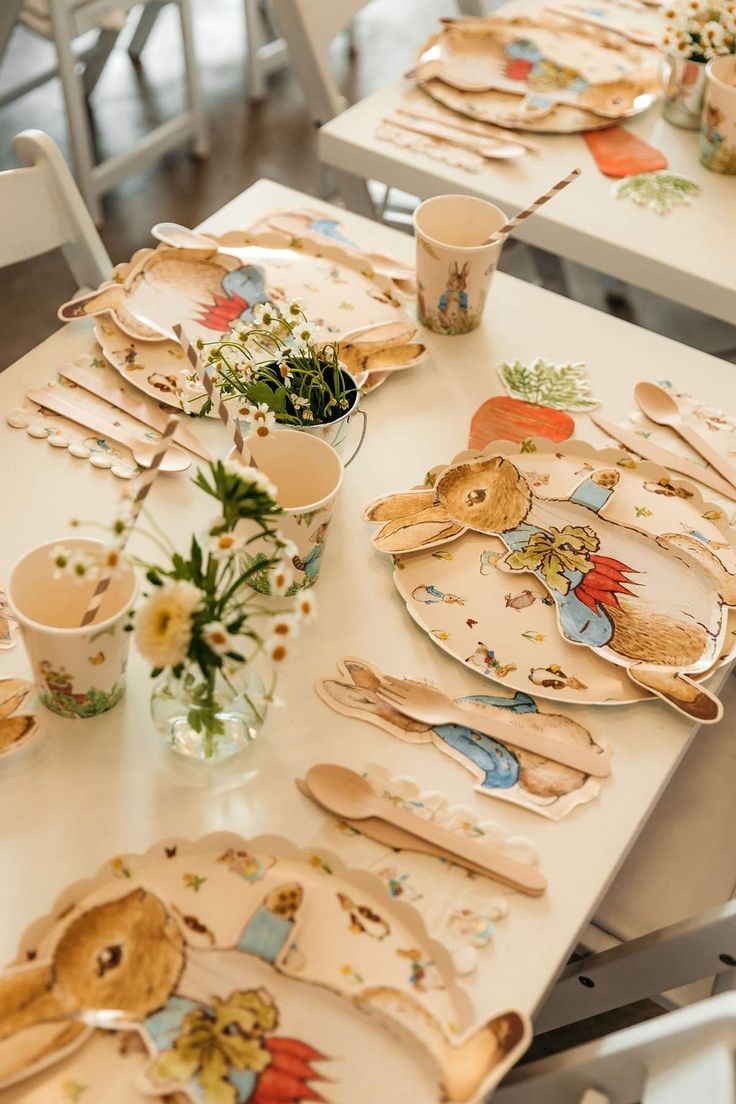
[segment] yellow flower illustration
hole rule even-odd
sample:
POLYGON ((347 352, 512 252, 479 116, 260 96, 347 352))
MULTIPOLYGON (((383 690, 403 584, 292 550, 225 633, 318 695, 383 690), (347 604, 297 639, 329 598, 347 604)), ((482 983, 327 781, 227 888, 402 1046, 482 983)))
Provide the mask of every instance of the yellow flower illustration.
POLYGON ((599 549, 600 541, 595 532, 587 527, 566 526, 561 530, 551 525, 548 532, 538 531, 533 534, 524 548, 515 551, 506 559, 510 567, 519 569, 540 570, 545 580, 550 587, 562 594, 568 594, 570 583, 564 573, 565 569, 587 573, 594 567, 589 555, 599 549))
POLYGON ((194 1076, 198 1077, 204 1104, 237 1104, 238 1090, 227 1078, 230 1071, 262 1073, 271 1061, 270 1053, 264 1044, 264 1036, 274 1030, 278 1022, 277 1008, 265 990, 232 992, 225 1001, 212 997, 212 1010, 202 1009, 189 1012, 184 1018, 181 1032, 170 1050, 165 1051, 154 1063, 151 1071, 153 1079, 161 1084, 172 1082, 187 1084, 194 1076))

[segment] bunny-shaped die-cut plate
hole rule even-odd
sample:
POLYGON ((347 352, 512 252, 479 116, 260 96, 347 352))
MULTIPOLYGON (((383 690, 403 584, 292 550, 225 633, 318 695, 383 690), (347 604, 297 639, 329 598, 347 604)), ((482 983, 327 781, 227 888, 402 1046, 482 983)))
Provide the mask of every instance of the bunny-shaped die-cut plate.
MULTIPOLYGON (((559 445, 538 441, 531 457, 518 455, 507 442, 489 446, 481 453, 466 453, 438 473, 433 487, 385 496, 368 506, 364 519, 383 524, 372 540, 378 550, 398 556, 427 549, 444 549, 436 555, 452 557, 452 543, 467 533, 496 537, 503 549, 495 564, 512 576, 532 576, 553 605, 559 632, 566 643, 589 648, 599 657, 623 669, 635 687, 655 695, 702 724, 716 722, 723 712, 719 700, 694 679, 712 670, 725 656, 729 607, 736 607, 736 559, 733 534, 717 508, 709 510, 695 487, 688 483, 670 484, 663 469, 635 462, 615 449, 597 454, 581 441, 559 445), (555 481, 556 464, 565 461, 566 479, 555 481)), ((439 601, 426 586, 417 598, 425 603, 439 601)), ((516 668, 511 663, 501 670, 485 672, 496 678, 516 668)), ((525 605, 524 591, 510 602, 525 605)))
POLYGON ((471 1002, 456 982, 450 954, 430 937, 416 908, 391 898, 379 876, 348 868, 328 851, 301 852, 280 837, 264 836, 248 841, 226 832, 195 842, 165 840, 141 856, 117 856, 90 882, 71 887, 57 903, 52 916, 33 925, 22 939, 18 965, 0 973, 0 1082, 10 1102, 64 1099, 64 1084, 96 1081, 85 1094, 92 1104, 106 1103, 105 1070, 90 1070, 85 1057, 95 1028, 115 1033, 146 1051, 146 1063, 132 1062, 128 1100, 173 1099, 199 1104, 260 1104, 328 1099, 335 1104, 367 1104, 431 1099, 478 1104, 527 1048, 531 1035, 528 1019, 508 1011, 475 1025, 471 1002), (395 1029, 385 1033, 381 1018, 395 1029))
POLYGON ((213 342, 239 322, 251 322, 256 306, 271 301, 276 307, 286 299, 296 299, 327 340, 333 340, 357 326, 408 319, 404 305, 407 284, 404 268, 396 268, 397 279, 374 270, 357 248, 344 243, 340 235, 312 232, 299 239, 262 221, 251 229, 224 233, 205 248, 200 235, 190 235, 181 227, 181 241, 176 245, 162 243, 155 249, 140 249, 127 264, 117 266, 113 280, 62 305, 58 313, 62 321, 89 316, 109 316, 118 328, 139 343, 176 340, 174 325, 183 323, 194 336, 213 342))
POLYGON ((538 16, 491 17, 470 21, 449 21, 444 30, 430 39, 422 49, 418 62, 407 75, 423 83, 436 79, 465 93, 481 93, 492 90, 526 98, 519 113, 546 114, 559 105, 578 107, 603 118, 619 119, 638 114, 655 102, 660 91, 657 50, 633 44, 597 26, 591 26, 563 15, 546 13, 538 16))

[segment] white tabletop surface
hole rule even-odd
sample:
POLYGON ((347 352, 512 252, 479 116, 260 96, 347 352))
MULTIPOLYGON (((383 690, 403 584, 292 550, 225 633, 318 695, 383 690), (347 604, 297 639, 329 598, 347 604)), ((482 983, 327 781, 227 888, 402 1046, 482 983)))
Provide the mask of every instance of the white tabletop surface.
POLYGON ((395 114, 395 107, 409 91, 431 108, 433 101, 401 80, 364 99, 324 126, 320 132, 320 158, 327 164, 366 179, 374 179, 423 198, 448 192, 475 195, 489 200, 509 214, 516 213, 577 166, 583 170, 581 177, 515 232, 521 240, 730 322, 736 318, 736 267, 732 261, 736 244, 736 178, 711 172, 699 164, 699 133, 674 126, 665 121, 658 105, 628 122, 626 127, 665 154, 671 170, 698 182, 702 191, 690 203, 662 216, 613 194, 615 181, 600 173, 582 135, 527 135, 541 145, 541 151, 513 161, 490 161, 478 172, 470 172, 375 137, 382 120, 395 114))
MULTIPOLYGON (((482 1017, 508 1007, 534 1012, 689 742, 693 727, 656 702, 620 708, 577 708, 575 717, 611 742, 614 768, 598 799, 557 824, 474 793, 470 776, 461 766, 427 748, 404 744, 364 723, 336 716, 315 696, 314 679, 333 673, 338 656, 358 654, 390 671, 432 678, 457 694, 489 691, 488 682, 452 662, 412 624, 393 586, 389 562, 373 550, 360 513, 364 504, 382 493, 408 486, 466 445, 469 419, 478 404, 499 389, 493 366, 507 358, 529 359, 538 354, 585 361, 609 418, 622 418, 630 407, 633 382, 663 369, 676 385, 696 385, 703 398, 716 402, 732 394, 732 366, 511 278, 496 275, 483 327, 468 336, 446 338, 428 334, 432 361, 398 376, 365 401, 370 425, 364 451, 348 470, 317 586, 320 620, 300 638, 279 689, 287 707, 272 712, 260 741, 250 749, 245 772, 197 770, 183 777, 171 755, 161 752, 149 715, 150 679, 141 658, 132 655, 127 698, 111 712, 93 721, 65 721, 44 712, 45 742, 37 752, 0 768, 1 959, 12 957, 23 927, 50 909, 57 894, 70 882, 89 875, 113 855, 144 850, 156 840, 174 835, 193 838, 225 828, 247 837, 267 831, 285 834, 305 847, 316 839, 326 817, 297 792, 292 781, 316 761, 336 761, 358 769, 379 760, 395 775, 410 775, 425 789, 441 788, 451 803, 468 803, 478 815, 534 842, 550 888, 541 900, 514 896, 510 916, 498 925, 494 946, 481 952, 478 970, 464 980, 482 1017)), ((0 579, 18 556, 34 544, 65 534, 70 517, 110 519, 120 484, 110 475, 5 425, 0 424, 0 478, 6 519, 0 551, 0 579)), ((93 350, 91 325, 84 321, 61 330, 0 376, 0 405, 5 412, 20 402, 25 389, 50 379, 58 364, 93 350)), ((148 501, 164 529, 181 542, 212 512, 186 477, 160 478, 148 501)), ((268 208, 305 203, 305 196, 262 180, 206 222, 203 229, 214 232, 244 226, 268 208)), ((339 211, 352 238, 411 261, 412 239, 339 211)), ((22 648, 0 654, 0 675, 23 674, 27 669, 22 648)), ((221 426, 211 422, 195 427, 222 454, 229 446, 221 426)), ((579 428, 594 444, 604 442, 584 417, 579 428)))

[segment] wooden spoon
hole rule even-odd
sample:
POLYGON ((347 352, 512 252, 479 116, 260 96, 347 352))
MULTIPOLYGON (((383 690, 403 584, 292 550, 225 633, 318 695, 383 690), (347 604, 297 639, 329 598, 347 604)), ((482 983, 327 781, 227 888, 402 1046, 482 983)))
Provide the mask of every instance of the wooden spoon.
MULTIPOLYGON (((341 818, 343 822, 369 838, 393 849, 406 850, 434 856, 456 864, 475 873, 486 876, 487 872, 484 867, 458 856, 444 848, 431 843, 414 834, 388 823, 377 817, 369 817, 358 820, 341 818)), ((302 794, 310 799, 316 804, 324 808, 303 779, 296 779, 295 784, 302 794)))
POLYGON ((637 404, 644 414, 654 423, 670 427, 718 471, 732 486, 736 487, 736 468, 703 438, 684 418, 674 397, 665 389, 656 384, 648 382, 641 382, 636 385, 634 393, 637 404))
POLYGON ((485 869, 489 875, 530 895, 538 895, 546 891, 547 881, 543 874, 535 867, 518 862, 489 847, 466 839, 459 834, 408 812, 377 795, 368 781, 356 772, 335 764, 321 764, 311 767, 306 776, 307 785, 319 803, 341 817, 354 820, 377 817, 441 847, 445 850, 468 860, 485 869))

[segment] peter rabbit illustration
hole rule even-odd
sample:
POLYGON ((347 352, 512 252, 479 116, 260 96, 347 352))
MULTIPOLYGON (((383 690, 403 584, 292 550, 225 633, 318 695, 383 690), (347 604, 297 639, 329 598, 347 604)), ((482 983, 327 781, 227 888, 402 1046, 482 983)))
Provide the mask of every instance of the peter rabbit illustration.
MULTIPOLYGON (((350 999, 362 1010, 388 1016, 420 1037, 437 1062, 448 1101, 470 1100, 512 1049, 523 1049, 529 1038, 528 1024, 519 1014, 508 1012, 484 1023, 461 1042, 449 1044, 439 1021, 411 995, 385 984, 348 994, 292 972, 289 956, 303 909, 305 892, 298 883, 276 884, 243 919, 235 945, 203 947, 169 904, 142 884, 62 920, 48 960, 0 973, 0 1085, 12 1084, 66 1056, 90 1036, 84 1020, 109 1011, 108 1029, 138 1033, 150 1055, 145 1090, 159 1095, 177 1092, 196 1104, 272 1104, 324 1099, 311 1083, 325 1079, 313 1066, 328 1060, 323 1053, 299 1037, 304 1031, 331 1039, 350 999)), ((352 1100, 351 1085, 345 1084, 340 1099, 352 1100)))
POLYGON ((534 574, 555 601, 561 631, 566 640, 592 648, 608 660, 625 667, 630 679, 701 722, 716 722, 723 712, 718 699, 688 676, 707 671, 719 657, 726 628, 724 606, 736 606, 736 578, 701 539, 689 533, 654 535, 606 519, 601 512, 620 481, 617 470, 596 470, 565 499, 538 498, 533 492, 523 472, 504 456, 483 456, 445 468, 433 488, 384 497, 367 508, 364 519, 384 523, 373 542, 380 551, 398 554, 446 543, 469 530, 499 536, 509 550, 500 562, 508 570, 534 574))
POLYGON ((448 285, 446 290, 440 297, 438 303, 438 310, 441 322, 444 328, 451 331, 462 329, 464 319, 468 310, 468 297, 466 288, 469 271, 469 264, 466 260, 461 269, 456 261, 449 266, 447 281, 448 285))
MULTIPOLYGON (((321 698, 333 709, 351 717, 357 717, 383 728, 404 742, 416 744, 431 744, 466 767, 477 779, 477 790, 490 796, 512 796, 519 790, 517 802, 546 815, 552 804, 582 788, 588 777, 572 768, 516 747, 512 742, 494 739, 465 726, 452 723, 431 725, 409 719, 378 697, 382 682, 381 673, 361 659, 350 657, 339 662, 340 677, 319 679, 316 688, 321 698)), ((512 698, 475 694, 463 700, 501 709, 522 729, 554 732, 555 738, 572 746, 597 747, 588 731, 564 714, 540 714, 533 697, 518 691, 512 698)))

